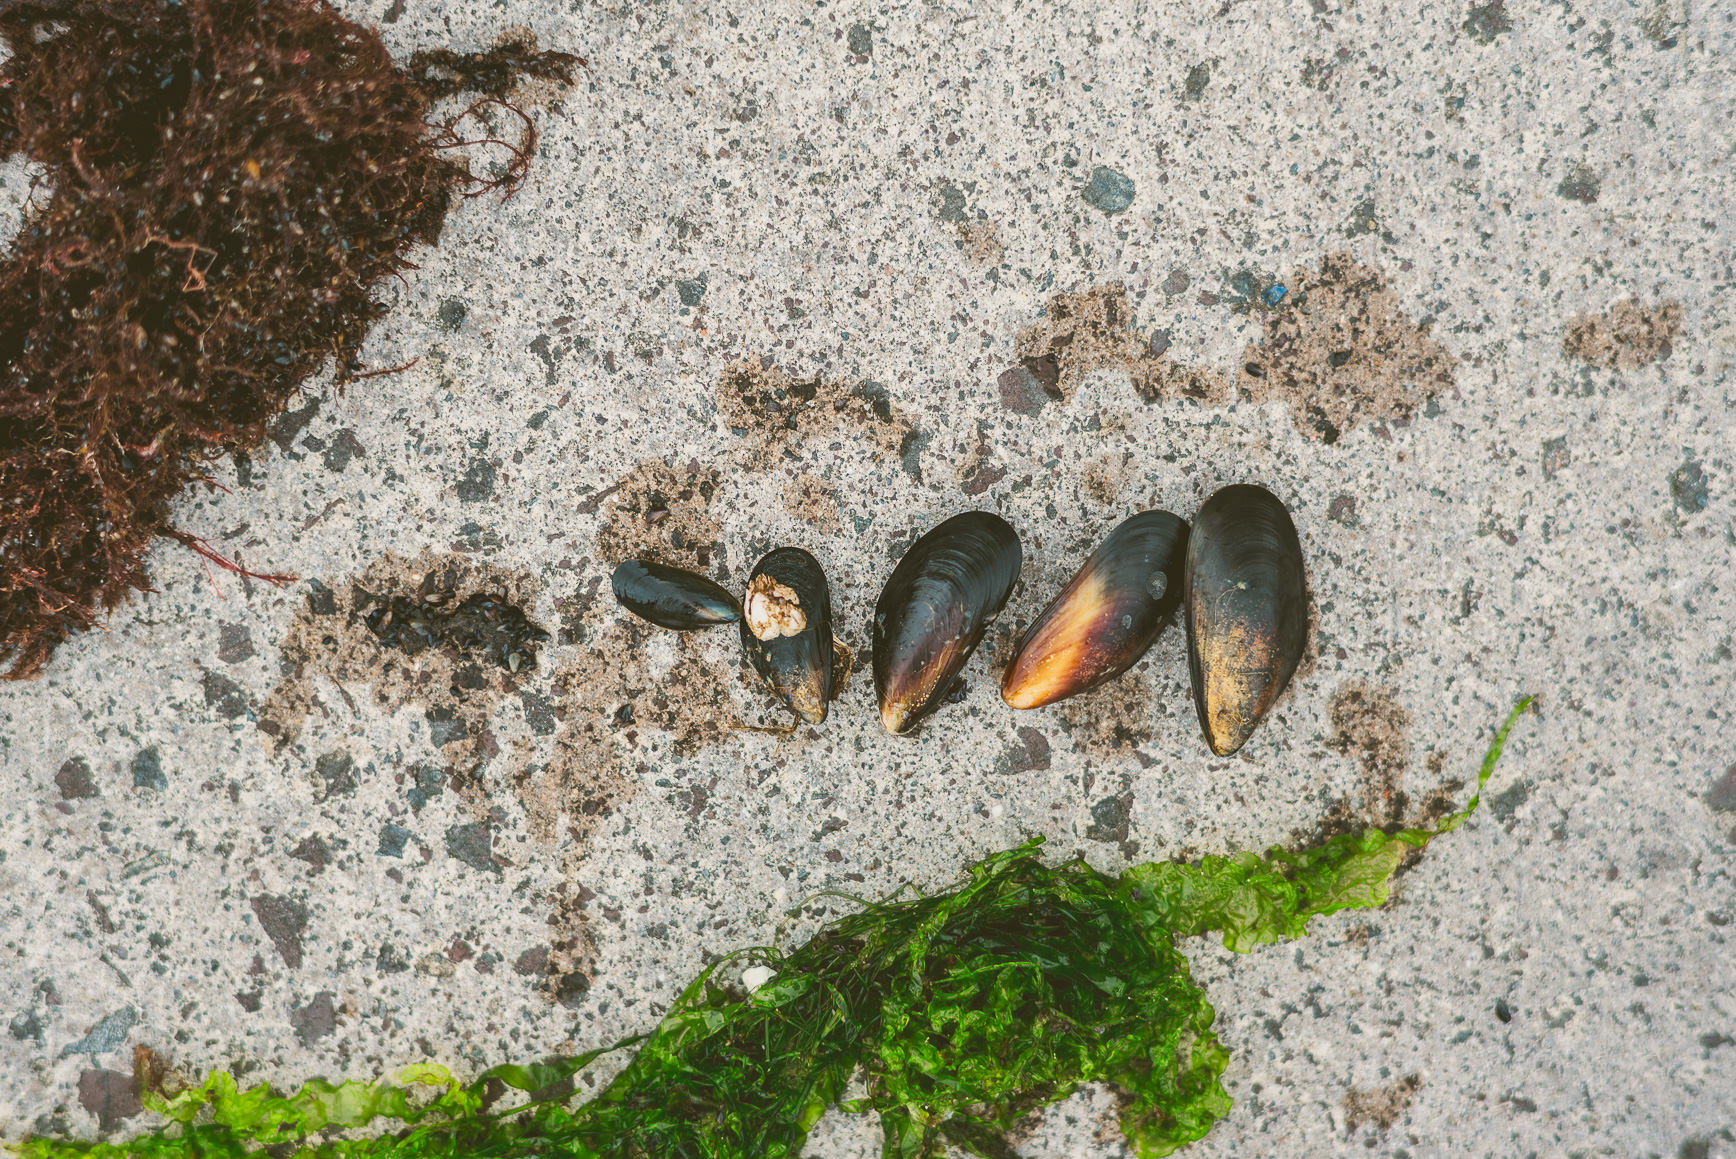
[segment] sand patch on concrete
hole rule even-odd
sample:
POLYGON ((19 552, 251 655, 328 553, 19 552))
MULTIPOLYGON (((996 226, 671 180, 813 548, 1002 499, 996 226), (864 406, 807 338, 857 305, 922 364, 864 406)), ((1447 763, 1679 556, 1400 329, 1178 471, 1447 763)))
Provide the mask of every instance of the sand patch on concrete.
POLYGON ((449 641, 412 649, 393 644, 393 623, 381 624, 382 612, 394 608, 401 618, 411 606, 435 614, 478 596, 490 596, 516 611, 533 606, 540 586, 529 572, 493 568, 462 555, 425 553, 410 560, 390 553, 353 578, 327 585, 314 582, 279 651, 284 676, 260 709, 258 726, 278 753, 293 743, 310 712, 332 713, 321 694, 326 684, 355 709, 345 685, 368 684, 375 704, 393 711, 413 702, 425 705, 429 727, 456 789, 474 788, 478 767, 499 751, 487 724, 503 698, 522 689, 538 665, 534 643, 521 650, 515 666, 502 665, 484 640, 476 648, 449 641))
POLYGON ((786 484, 783 493, 784 506, 790 513, 809 525, 827 534, 838 534, 843 528, 843 515, 835 489, 824 480, 810 475, 794 475, 786 484))
POLYGON ((1218 403, 1228 397, 1228 378, 1215 371, 1191 367, 1166 357, 1167 341, 1145 336, 1136 330, 1124 285, 1116 281, 1078 293, 1057 293, 1048 300, 1043 317, 1017 335, 1014 348, 1023 365, 1050 396, 1065 400, 1077 390, 1087 376, 1102 369, 1121 370, 1128 374, 1136 391, 1148 402, 1183 397, 1218 403))
POLYGON ((1383 1135, 1395 1124, 1408 1108, 1422 1084, 1421 1075, 1411 1074, 1384 1086, 1365 1090, 1353 1088, 1345 1093, 1342 1104, 1347 1134, 1353 1134, 1364 1126, 1371 1126, 1383 1135))
POLYGON ((1142 750, 1155 739, 1157 726, 1156 700, 1144 674, 1145 660, 1130 671, 1100 687, 1061 702, 1056 709, 1063 726, 1071 737, 1075 751, 1087 757, 1106 762, 1125 761, 1131 756, 1143 767, 1151 763, 1142 750))
POLYGON ((1404 776, 1409 762, 1411 717, 1390 689, 1350 680, 1339 687, 1331 702, 1330 717, 1334 733, 1328 745, 1355 758, 1362 768, 1362 810, 1368 821, 1377 824, 1397 824, 1405 812, 1404 776))
POLYGON ((1571 320, 1563 334, 1563 354, 1600 368, 1634 370, 1670 356, 1673 342, 1681 332, 1683 312, 1680 302, 1666 301, 1647 308, 1634 299, 1619 303, 1603 314, 1585 314, 1571 320))
POLYGON ((511 777, 531 836, 550 845, 559 844, 563 884, 548 897, 550 940, 545 961, 540 964, 548 996, 566 1006, 577 1006, 588 991, 597 954, 586 908, 590 894, 577 883, 591 840, 605 819, 634 796, 644 769, 691 756, 730 737, 734 733, 733 667, 708 658, 696 633, 667 633, 626 618, 609 623, 605 617, 615 614, 612 603, 582 635, 588 640, 554 674, 550 697, 558 727, 547 763, 520 762, 511 777), (652 671, 647 647, 656 636, 674 642, 675 660, 661 675, 652 671))
POLYGON ((1262 313, 1264 334, 1245 348, 1236 383, 1240 396, 1256 402, 1287 401, 1297 429, 1308 438, 1330 444, 1362 422, 1408 422, 1419 407, 1453 385, 1453 357, 1429 336, 1429 326, 1407 317, 1379 271, 1342 252, 1325 256, 1317 273, 1297 272, 1288 288, 1290 302, 1262 313))
POLYGON ((1003 260, 1005 253, 997 224, 988 220, 970 220, 957 223, 958 245, 972 268, 983 269, 999 265, 1003 260))
POLYGON ((647 559, 708 574, 715 564, 723 575, 728 575, 720 545, 721 525, 710 509, 722 481, 719 470, 692 461, 676 467, 656 458, 644 460, 607 491, 604 520, 597 534, 597 547, 603 562, 612 567, 627 559, 647 559))
POLYGON ((1043 318, 1017 335, 1015 347, 1023 368, 1050 397, 1066 400, 1090 373, 1105 369, 1125 371, 1139 396, 1148 402, 1185 398, 1220 406, 1234 397, 1253 402, 1285 401, 1301 434, 1329 445, 1362 422, 1407 422, 1428 399, 1452 386, 1452 357, 1428 335, 1428 325, 1408 319, 1380 272, 1340 252, 1324 257, 1318 272, 1295 273, 1278 304, 1258 306, 1262 337, 1247 346, 1233 378, 1214 369, 1190 366, 1169 358, 1168 331, 1141 332, 1136 326, 1124 286, 1119 282, 1050 297, 1043 318))
POLYGON ((897 457, 914 428, 891 403, 887 388, 869 381, 850 383, 843 379, 801 378, 757 358, 728 365, 720 379, 717 395, 720 408, 732 432, 747 439, 743 460, 750 469, 767 470, 787 454, 794 456, 807 441, 852 431, 851 438, 866 437, 883 456, 897 457))

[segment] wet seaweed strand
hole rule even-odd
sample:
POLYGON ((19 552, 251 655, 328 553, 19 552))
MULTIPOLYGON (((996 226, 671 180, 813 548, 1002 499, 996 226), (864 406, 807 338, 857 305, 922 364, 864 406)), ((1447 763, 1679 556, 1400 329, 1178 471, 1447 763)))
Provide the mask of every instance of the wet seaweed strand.
POLYGON ((1221 1079, 1230 1056, 1213 1031, 1214 1011, 1175 942, 1217 931, 1232 952, 1305 935, 1313 917, 1384 904, 1399 864, 1472 818, 1510 732, 1532 700, 1526 696, 1495 732, 1468 805, 1427 828, 1360 829, 1306 846, 1137 865, 1117 878, 1076 860, 1051 868, 1040 860, 1041 837, 975 863, 953 891, 863 904, 787 954, 770 947, 743 951, 713 964, 680 993, 662 1024, 643 1037, 553 1062, 496 1066, 465 1085, 440 1065, 420 1064, 379 1082, 310 1082, 287 1096, 213 1071, 202 1085, 168 1093, 154 1068, 144 1069, 145 1104, 170 1122, 121 1145, 30 1137, 19 1146, 20 1159, 244 1159, 264 1144, 305 1159, 461 1159, 560 1156, 585 1159, 795 1159, 828 1106, 879 1113, 884 1159, 936 1159, 945 1153, 1017 1159, 1007 1133, 1034 1111, 1090 1083, 1107 1083, 1118 1096, 1122 1134, 1140 1159, 1159 1159, 1204 1136, 1232 1105, 1221 1079), (635 1058, 592 1100, 574 1108, 574 1075, 606 1052, 636 1047, 635 1058), (733 980, 747 961, 763 963, 768 977, 749 994, 733 980), (332 1128, 364 1128, 380 1118, 404 1124, 401 1130, 349 1138, 332 1128), (858 1073, 866 1080, 862 1098, 841 1098, 858 1073))
POLYGON ((385 311, 372 289, 408 267, 411 246, 435 242, 453 194, 514 187, 534 153, 535 129, 505 96, 520 78, 569 79, 580 59, 515 42, 475 55, 429 50, 396 68, 376 33, 307 0, 18 0, 0 5, 0 33, 12 55, 0 72, 0 152, 26 154, 44 167, 44 186, 0 271, 0 664, 12 679, 35 677, 57 644, 148 584, 143 555, 158 534, 199 545, 169 525, 168 503, 217 455, 254 448, 303 381, 334 360, 339 384, 367 375, 358 355, 367 330, 385 311), (491 182, 474 176, 455 147, 466 142, 452 123, 429 124, 429 102, 464 91, 511 111, 521 124, 508 166, 491 182))

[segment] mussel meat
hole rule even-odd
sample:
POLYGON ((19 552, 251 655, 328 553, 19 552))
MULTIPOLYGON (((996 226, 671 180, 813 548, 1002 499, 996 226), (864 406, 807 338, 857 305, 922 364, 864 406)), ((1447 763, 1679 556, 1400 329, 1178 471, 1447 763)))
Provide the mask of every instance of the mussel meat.
POLYGON ((1192 687, 1202 729, 1214 754, 1229 755, 1241 748, 1292 677, 1306 646, 1308 611, 1303 559, 1297 531, 1285 505, 1267 490, 1254 485, 1233 485, 1219 490, 1207 500, 1195 517, 1187 551, 1183 594, 1192 687))
POLYGON ((1004 606, 1018 578, 1023 555, 1016 531, 1004 520, 990 512, 974 511, 951 517, 918 539, 904 554, 877 601, 872 631, 874 675, 882 722, 888 732, 902 735, 939 707, 991 621, 1004 606))
POLYGON ((754 669, 783 704, 808 724, 824 722, 833 693, 834 646, 829 589, 822 567, 808 551, 793 547, 781 547, 763 557, 751 573, 744 600, 740 631, 744 650, 754 669))
POLYGON ((741 607, 729 592, 708 578, 684 570, 645 560, 628 560, 618 566, 612 574, 612 590, 618 602, 635 614, 661 627, 684 631, 711 627, 735 621, 743 615, 741 607))
POLYGON ((1015 709, 1035 708, 1070 697, 1116 677, 1138 661, 1169 623, 1181 602, 1188 527, 1182 519, 1166 511, 1146 511, 1130 517, 1116 527, 1020 639, 1003 676, 1002 699, 1015 709))

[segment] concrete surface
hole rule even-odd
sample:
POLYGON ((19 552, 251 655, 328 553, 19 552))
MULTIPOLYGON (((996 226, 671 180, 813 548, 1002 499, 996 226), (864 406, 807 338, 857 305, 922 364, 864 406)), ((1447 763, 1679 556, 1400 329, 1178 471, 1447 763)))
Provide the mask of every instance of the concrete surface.
MULTIPOLYGON (((221 1065, 278 1084, 437 1059, 465 1073, 644 1031, 708 955, 801 932, 782 909, 809 891, 945 885, 964 861, 1036 833, 1100 866, 1284 842, 1334 811, 1385 820, 1473 773, 1491 727, 1525 690, 1543 707, 1520 727, 1488 812, 1428 853, 1387 910, 1319 921, 1311 938, 1237 958, 1204 941, 1188 946, 1229 1048, 1234 1111, 1191 1155, 1736 1156, 1736 798, 1733 174, 1736 10, 1714 3, 1192 3, 1157 5, 718 5, 352 0, 343 9, 381 24, 393 50, 485 44, 517 23, 592 61, 587 84, 528 96, 543 152, 518 197, 465 202, 368 344, 374 365, 418 364, 337 394, 322 382, 275 447, 179 505, 178 523, 248 563, 305 577, 284 591, 204 571, 195 555, 165 541, 150 561, 157 588, 57 654, 43 680, 0 688, 0 1135, 99 1132, 90 1107, 142 1043, 189 1073, 221 1065), (1216 486, 1248 479, 1275 489, 1296 513, 1317 605, 1317 658, 1238 758, 1211 760, 1194 724, 1179 634, 1166 633, 1141 668, 1090 701, 1016 716, 994 694, 995 656, 978 655, 964 696, 912 739, 883 736, 859 674, 827 723, 785 740, 726 727, 769 717, 724 632, 680 642, 624 627, 606 591, 607 554, 651 546, 739 581, 764 547, 800 542, 829 569, 845 642, 863 647, 872 600, 908 535, 971 505, 1000 510, 1023 534, 1028 566, 997 643, 1034 613, 1115 521, 1149 505, 1189 515, 1216 486), (510 590, 554 637, 518 674, 377 649, 347 616, 353 578, 389 585, 458 560, 466 590, 510 590), (1219 396, 1336 253, 1380 280, 1350 294, 1384 323, 1341 336, 1370 408, 1331 443, 1305 420, 1307 374, 1258 404, 1219 396), (1085 357, 1022 369, 1051 298, 1121 283, 1125 305, 1085 357), (741 389, 814 381, 825 412, 767 433, 741 389), (1381 325, 1413 345, 1436 380, 1387 372, 1381 325), (1203 403, 1170 388, 1191 373, 1214 384, 1203 403), (258 724, 302 712, 280 749, 258 724)), ((1104 1095, 1053 1111, 1022 1146, 1028 1155, 1118 1155, 1104 1095)), ((833 1114, 812 1154, 874 1154, 871 1124, 833 1114)))

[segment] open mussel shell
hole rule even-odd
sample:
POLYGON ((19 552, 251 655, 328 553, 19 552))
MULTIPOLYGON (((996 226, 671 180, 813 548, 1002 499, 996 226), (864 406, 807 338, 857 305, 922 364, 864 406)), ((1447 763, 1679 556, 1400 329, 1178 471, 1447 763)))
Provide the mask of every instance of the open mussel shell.
POLYGON ((1214 754, 1229 755, 1241 748, 1288 683, 1302 657, 1306 642, 1308 614, 1303 559, 1296 527, 1281 500, 1257 485, 1232 485, 1213 494, 1196 514, 1188 546, 1183 595, 1192 686, 1202 730, 1214 754))
POLYGON ((1172 619, 1181 602, 1188 529, 1183 519, 1164 511, 1146 511, 1129 518, 1116 527, 1020 639, 1004 674, 1001 691, 1004 702, 1017 709, 1035 708, 1064 699, 1113 679, 1138 661, 1172 619))
POLYGON ((1006 521, 989 512, 975 511, 953 516, 917 540, 899 562, 877 601, 872 633, 873 669, 882 722, 889 733, 902 734, 940 706, 994 616, 1003 608, 1017 580, 1023 556, 1017 534, 1006 521))
POLYGON ((728 591, 706 577, 680 569, 644 560, 628 560, 618 565, 611 578, 613 593, 620 604, 635 614, 661 627, 684 631, 711 627, 739 620, 742 608, 728 591))
POLYGON ((832 695, 834 647, 828 580, 816 559, 804 549, 782 546, 763 557, 751 572, 744 601, 740 632, 744 650, 752 666, 782 703, 808 724, 824 722, 832 695))

